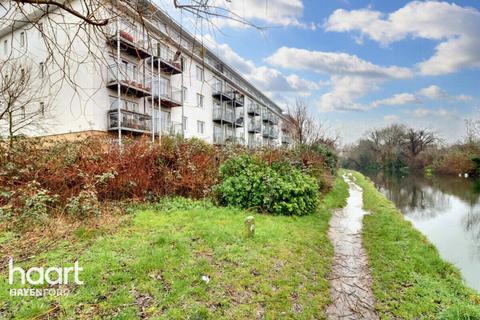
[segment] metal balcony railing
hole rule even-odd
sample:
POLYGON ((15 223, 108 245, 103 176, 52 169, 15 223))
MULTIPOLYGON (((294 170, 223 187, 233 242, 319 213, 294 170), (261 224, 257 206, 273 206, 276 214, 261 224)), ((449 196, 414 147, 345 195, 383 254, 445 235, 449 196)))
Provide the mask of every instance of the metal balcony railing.
POLYGON ((120 125, 120 129, 122 130, 140 133, 146 133, 151 132, 151 116, 147 115, 124 110, 120 110, 121 119, 121 123, 119 123, 118 118, 118 110, 110 110, 108 113, 108 130, 118 130, 120 125))
POLYGON ((250 103, 248 106, 247 111, 249 114, 254 115, 260 115, 261 113, 261 109, 260 105, 259 105, 255 103, 250 103))
POLYGON ((278 139, 279 135, 278 129, 273 127, 271 127, 270 132, 270 138, 274 139, 278 139))
POLYGON ((243 119, 244 117, 244 112, 243 108, 236 108, 235 113, 235 119, 238 120, 243 119))
POLYGON ((282 137, 282 144, 291 144, 292 142, 292 138, 288 136, 284 135, 282 137))
POLYGON ((108 66, 107 86, 111 87, 120 84, 123 91, 129 91, 135 94, 140 97, 150 95, 151 91, 151 86, 146 84, 144 76, 132 65, 126 65, 122 64, 120 65, 115 64, 108 66))
POLYGON ((272 122, 274 125, 278 125, 279 123, 279 117, 277 115, 273 114, 272 115, 272 122))
POLYGON ((248 131, 251 132, 257 133, 261 132, 261 122, 256 119, 250 119, 248 123, 248 131))
POLYGON ((233 123, 235 122, 235 116, 234 111, 233 109, 219 106, 214 106, 213 113, 213 120, 216 121, 222 122, 233 123))
POLYGON ((266 109, 264 109, 262 115, 262 119, 264 122, 268 122, 272 123, 273 121, 273 113, 270 111, 266 109))
POLYGON ((216 97, 223 101, 232 101, 233 97, 233 92, 231 88, 227 87, 221 82, 216 82, 212 87, 212 96, 216 97))
POLYGON ((174 51, 167 46, 158 42, 156 50, 156 56, 154 59, 154 63, 157 68, 159 61, 160 63, 160 69, 164 72, 171 74, 178 74, 182 72, 182 62, 183 58, 180 50, 174 51))
POLYGON ((148 49, 149 45, 148 38, 147 34, 143 32, 141 27, 137 27, 133 24, 120 18, 120 21, 114 20, 108 26, 108 32, 109 36, 108 39, 110 43, 115 44, 119 38, 121 46, 123 51, 138 57, 144 59, 151 56, 151 50, 148 49))
POLYGON ((171 107, 177 107, 182 105, 182 90, 169 85, 162 85, 161 81, 159 86, 159 81, 154 79, 152 88, 153 88, 152 94, 155 99, 160 98, 163 105, 171 107))
POLYGON ((219 145, 225 145, 226 143, 230 143, 235 141, 235 137, 233 133, 234 132, 225 132, 223 135, 222 132, 214 132, 213 137, 213 143, 219 145))

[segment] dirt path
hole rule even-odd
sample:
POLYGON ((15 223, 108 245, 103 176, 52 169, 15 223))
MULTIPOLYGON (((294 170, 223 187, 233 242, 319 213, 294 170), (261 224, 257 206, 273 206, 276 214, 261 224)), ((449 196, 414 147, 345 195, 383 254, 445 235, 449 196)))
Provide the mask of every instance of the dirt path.
POLYGON ((329 237, 333 244, 335 253, 330 283, 331 287, 330 291, 332 296, 333 302, 327 309, 327 313, 328 319, 379 319, 374 307, 375 301, 371 289, 371 279, 367 256, 362 246, 361 233, 363 215, 369 214, 362 209, 363 203, 362 198, 363 190, 352 181, 354 178, 349 175, 343 177, 349 185, 350 195, 348 199, 347 205, 344 209, 336 211, 332 218, 329 233, 329 237))

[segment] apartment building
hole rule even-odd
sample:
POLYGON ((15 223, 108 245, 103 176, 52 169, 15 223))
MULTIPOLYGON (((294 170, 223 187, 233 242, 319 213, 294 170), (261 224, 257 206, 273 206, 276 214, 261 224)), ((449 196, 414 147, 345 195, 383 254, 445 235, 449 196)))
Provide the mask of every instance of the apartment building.
MULTIPOLYGON (((160 138, 162 134, 182 135, 186 137, 198 137, 212 144, 221 145, 231 142, 239 143, 252 147, 267 145, 277 146, 290 143, 290 139, 281 129, 284 118, 280 107, 207 48, 201 45, 195 38, 161 10, 152 10, 139 17, 138 13, 125 8, 113 7, 106 9, 120 14, 94 36, 89 35, 89 39, 97 39, 94 46, 89 46, 87 54, 84 42, 76 45, 75 52, 85 56, 69 62, 76 73, 66 81, 54 81, 63 73, 52 65, 48 77, 38 77, 36 84, 49 89, 45 96, 50 106, 50 115, 41 130, 28 133, 32 135, 61 135, 93 132, 116 135, 120 140, 126 136, 148 135, 153 140, 160 138)), ((3 24, 0 33, 0 58, 3 62, 19 58, 38 70, 42 75, 48 66, 48 55, 52 55, 45 46, 41 33, 57 32, 48 28, 46 19, 57 19, 59 15, 43 17, 39 13, 38 22, 43 28, 31 28, 30 23, 17 23, 13 26, 3 24)), ((64 16, 56 26, 66 22, 64 16)), ((152 9, 154 5, 150 3, 146 8, 152 9)), ((78 10, 84 9, 79 5, 78 10)))

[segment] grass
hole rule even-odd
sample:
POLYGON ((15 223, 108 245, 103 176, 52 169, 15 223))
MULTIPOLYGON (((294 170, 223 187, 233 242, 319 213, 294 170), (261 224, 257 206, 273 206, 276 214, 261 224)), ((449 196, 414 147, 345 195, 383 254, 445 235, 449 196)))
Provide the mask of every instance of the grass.
POLYGON ((373 284, 373 290, 377 300, 377 307, 383 319, 480 319, 480 297, 471 290, 465 286, 459 271, 452 265, 442 260, 434 246, 402 216, 401 212, 375 188, 372 182, 359 173, 354 172, 355 181, 364 189, 363 200, 365 209, 372 213, 364 218, 363 242, 368 254, 372 271, 373 284))
MULTIPOLYGON (((228 208, 218 208, 202 204, 193 206, 183 203, 177 209, 154 206, 137 211, 130 222, 111 234, 100 233, 79 229, 69 241, 61 241, 54 247, 18 264, 24 268, 35 266, 71 266, 76 258, 84 269, 80 278, 86 284, 70 287, 72 294, 61 297, 27 298, 10 297, 7 270, 0 273, 0 317, 21 319, 52 316, 62 319, 80 318, 89 319, 135 319, 139 318, 172 319, 253 319, 263 317, 267 319, 302 319, 323 318, 325 308, 330 301, 327 276, 330 271, 333 250, 326 236, 332 209, 345 205, 349 187, 338 178, 333 190, 322 199, 322 204, 317 214, 300 217, 273 216, 256 214, 256 236, 250 240, 243 237, 243 221, 251 212, 228 208), (202 276, 209 276, 209 283, 202 280, 202 276)), ((9 236, 1 239, 8 242, 9 236)))

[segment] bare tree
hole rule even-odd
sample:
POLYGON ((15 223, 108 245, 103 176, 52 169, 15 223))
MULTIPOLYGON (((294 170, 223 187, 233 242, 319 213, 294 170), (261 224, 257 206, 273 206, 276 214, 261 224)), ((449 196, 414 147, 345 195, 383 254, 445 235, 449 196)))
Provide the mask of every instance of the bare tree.
POLYGON ((35 85, 36 75, 31 69, 25 67, 20 64, 8 64, 3 66, 0 81, 0 131, 5 133, 10 145, 13 146, 14 138, 19 134, 30 132, 41 129, 48 115, 48 109, 49 103, 42 94, 42 89, 39 85, 35 85))
POLYGON ((303 144, 323 144, 335 150, 339 139, 338 136, 331 136, 327 134, 327 127, 321 122, 309 113, 307 104, 302 100, 298 99, 293 106, 287 107, 286 119, 284 122, 282 130, 287 133, 287 135, 291 137, 294 143, 303 144))
POLYGON ((465 139, 466 143, 470 145, 474 145, 480 142, 480 120, 467 119, 469 120, 465 120, 466 131, 466 135, 465 139))
POLYGON ((407 130, 405 137, 406 143, 406 148, 408 151, 409 157, 413 160, 423 151, 429 146, 435 143, 437 139, 436 138, 433 132, 431 132, 425 129, 416 130, 412 128, 407 130))

